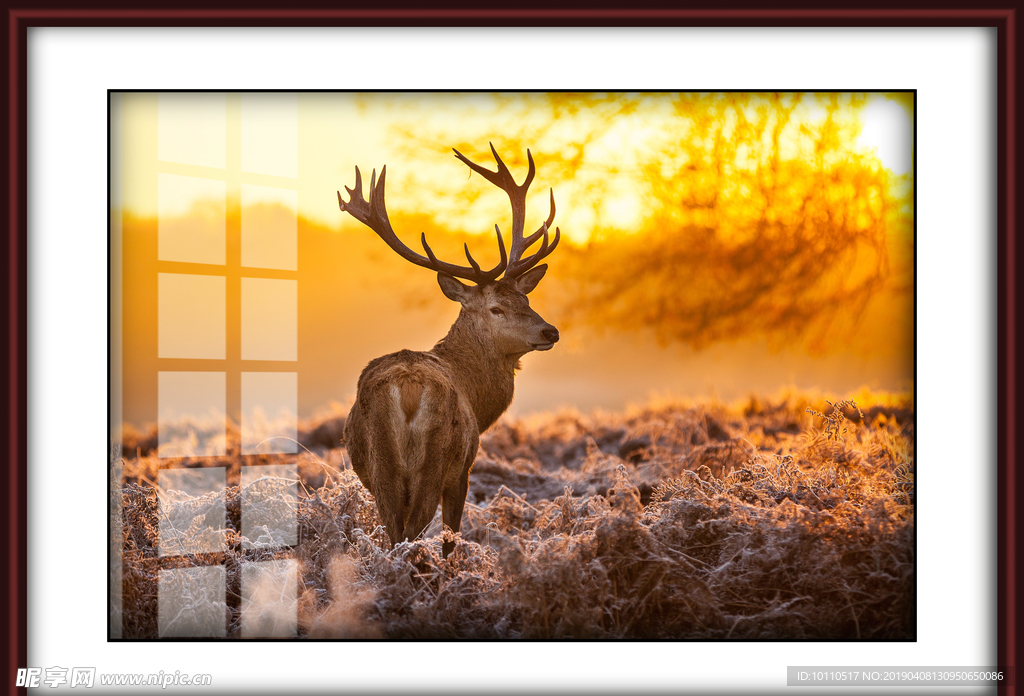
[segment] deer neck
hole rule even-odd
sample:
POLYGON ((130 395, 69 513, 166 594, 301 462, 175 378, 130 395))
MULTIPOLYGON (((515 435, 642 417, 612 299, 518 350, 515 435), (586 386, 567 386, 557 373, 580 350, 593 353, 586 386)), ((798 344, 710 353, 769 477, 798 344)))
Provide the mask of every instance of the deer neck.
POLYGON ((451 328, 446 337, 437 343, 431 351, 451 366, 458 390, 469 402, 477 418, 480 433, 491 426, 509 406, 513 398, 515 370, 519 367, 518 355, 509 356, 500 354, 491 342, 470 327, 461 315, 451 328))

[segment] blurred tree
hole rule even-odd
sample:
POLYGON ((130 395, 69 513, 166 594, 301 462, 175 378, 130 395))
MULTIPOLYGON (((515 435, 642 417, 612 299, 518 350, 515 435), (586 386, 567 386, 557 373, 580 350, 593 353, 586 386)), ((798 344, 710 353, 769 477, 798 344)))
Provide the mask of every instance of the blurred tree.
MULTIPOLYGON (((776 346, 802 341, 815 352, 827 351, 850 336, 868 302, 884 285, 889 274, 890 248, 898 231, 912 229, 912 183, 908 174, 901 189, 876 157, 860 153, 853 147, 861 126, 856 115, 868 97, 848 94, 736 94, 649 95, 581 94, 501 95, 486 132, 426 133, 411 125, 402 134, 409 149, 435 151, 453 146, 474 157, 490 139, 515 172, 525 168, 525 147, 543 155, 544 183, 553 182, 559 201, 592 210, 587 242, 561 250, 552 271, 572 285, 559 320, 592 324, 612 330, 653 329, 660 340, 685 342, 693 346, 760 335, 776 346), (631 230, 616 222, 609 206, 631 202, 640 212, 631 230)), ((476 200, 461 198, 463 208, 476 200)))

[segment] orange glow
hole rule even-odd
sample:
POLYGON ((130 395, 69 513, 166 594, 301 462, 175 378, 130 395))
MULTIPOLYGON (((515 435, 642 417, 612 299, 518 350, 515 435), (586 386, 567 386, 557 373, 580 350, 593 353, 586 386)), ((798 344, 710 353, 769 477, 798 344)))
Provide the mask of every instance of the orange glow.
MULTIPOLYGON (((353 185, 355 165, 365 173, 387 164, 387 206, 397 233, 413 249, 424 231, 438 257, 462 263, 464 241, 482 266, 496 262, 495 223, 508 235, 508 198, 451 156, 453 146, 475 161, 488 162, 490 141, 520 181, 531 149, 538 171, 528 199, 527 229, 535 229, 547 213, 548 188, 554 191, 563 243, 549 259, 551 271, 530 302, 565 338, 553 351, 525 358, 513 414, 565 406, 618 408, 656 394, 740 397, 792 385, 849 391, 859 387, 906 388, 913 377, 913 173, 887 168, 913 154, 896 152, 877 117, 860 118, 873 103, 903 104, 897 96, 754 94, 298 94, 293 111, 275 107, 262 125, 232 129, 232 110, 258 109, 260 102, 202 101, 201 112, 226 123, 222 145, 217 129, 198 129, 242 164, 215 183, 203 148, 188 139, 188 130, 157 137, 159 118, 187 105, 160 105, 154 94, 124 96, 124 352, 126 421, 153 421, 160 359, 157 313, 160 273, 209 274, 225 248, 239 260, 241 278, 255 274, 260 288, 279 282, 297 288, 294 319, 284 307, 265 322, 245 314, 243 290, 227 290, 227 361, 240 372, 252 355, 230 353, 264 329, 285 347, 265 354, 296 360, 300 418, 352 397, 357 374, 370 359, 401 348, 427 349, 444 334, 459 310, 439 293, 434 275, 399 259, 372 232, 339 211, 335 191, 353 185), (296 128, 294 172, 285 147, 249 164, 232 148, 291 118, 296 128), (275 247, 280 232, 296 239, 275 247)), ((175 312, 192 305, 215 315, 198 289, 195 296, 179 295, 175 312)))

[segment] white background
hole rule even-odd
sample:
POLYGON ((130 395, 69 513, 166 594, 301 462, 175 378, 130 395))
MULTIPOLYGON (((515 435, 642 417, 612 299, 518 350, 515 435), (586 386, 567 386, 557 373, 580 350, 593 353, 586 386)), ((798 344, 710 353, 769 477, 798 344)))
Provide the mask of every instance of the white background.
POLYGON ((29 259, 29 520, 28 666, 96 666, 99 672, 180 672, 213 674, 213 692, 398 691, 513 690, 638 692, 648 690, 785 691, 786 665, 994 665, 995 661, 995 89, 995 30, 971 29, 627 29, 45 29, 29 29, 29 259), (918 506, 918 642, 884 644, 820 643, 460 643, 456 644, 292 643, 171 644, 106 642, 106 449, 107 89, 470 89, 679 90, 766 89, 917 90, 918 506))

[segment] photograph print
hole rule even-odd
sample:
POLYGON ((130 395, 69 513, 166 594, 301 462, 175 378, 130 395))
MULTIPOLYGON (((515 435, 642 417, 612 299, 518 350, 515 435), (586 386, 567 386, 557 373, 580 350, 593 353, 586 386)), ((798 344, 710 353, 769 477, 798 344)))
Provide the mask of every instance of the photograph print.
POLYGON ((674 640, 915 641, 915 93, 115 92, 109 94, 110 305, 109 639, 674 640))

